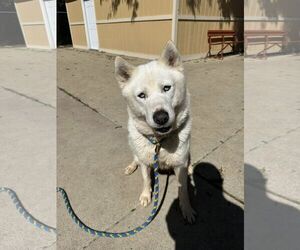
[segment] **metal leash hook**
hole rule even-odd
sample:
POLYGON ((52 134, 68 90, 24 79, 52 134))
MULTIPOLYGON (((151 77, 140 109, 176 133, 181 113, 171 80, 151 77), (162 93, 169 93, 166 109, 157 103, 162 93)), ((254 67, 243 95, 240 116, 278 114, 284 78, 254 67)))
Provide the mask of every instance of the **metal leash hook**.
POLYGON ((159 154, 159 153, 161 146, 159 142, 158 142, 155 147, 155 153, 158 154, 159 154))

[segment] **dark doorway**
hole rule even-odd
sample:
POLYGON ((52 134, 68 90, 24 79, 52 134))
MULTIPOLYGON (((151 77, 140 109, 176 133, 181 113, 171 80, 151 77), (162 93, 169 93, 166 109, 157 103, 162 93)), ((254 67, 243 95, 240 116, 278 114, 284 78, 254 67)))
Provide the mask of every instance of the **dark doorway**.
POLYGON ((69 23, 67 13, 65 2, 65 0, 58 0, 57 3, 57 47, 62 46, 72 46, 72 41, 71 36, 69 23))

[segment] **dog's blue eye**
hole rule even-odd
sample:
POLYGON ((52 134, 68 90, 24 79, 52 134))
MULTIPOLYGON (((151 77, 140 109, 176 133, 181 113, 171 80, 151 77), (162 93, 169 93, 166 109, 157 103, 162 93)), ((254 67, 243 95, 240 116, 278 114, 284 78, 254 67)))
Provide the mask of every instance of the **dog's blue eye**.
POLYGON ((137 96, 142 99, 145 99, 146 97, 145 93, 141 92, 143 93, 141 93, 137 96))
POLYGON ((165 85, 163 88, 164 91, 166 92, 170 90, 171 88, 171 86, 169 85, 165 85))

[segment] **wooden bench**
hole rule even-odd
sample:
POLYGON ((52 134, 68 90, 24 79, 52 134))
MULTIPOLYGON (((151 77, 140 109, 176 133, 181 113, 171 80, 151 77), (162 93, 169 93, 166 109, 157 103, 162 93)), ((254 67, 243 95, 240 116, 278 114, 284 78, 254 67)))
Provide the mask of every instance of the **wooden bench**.
POLYGON ((245 55, 247 55, 247 49, 249 45, 264 45, 264 48, 255 55, 256 57, 261 56, 266 57, 267 55, 267 51, 272 48, 272 47, 277 46, 282 50, 285 45, 286 47, 287 43, 287 33, 283 31, 279 30, 245 30, 244 35, 245 51, 245 55))
POLYGON ((234 47, 235 47, 237 43, 237 36, 235 31, 231 30, 208 30, 207 37, 208 35, 209 52, 208 50, 207 57, 211 57, 212 55, 211 50, 213 45, 221 45, 221 47, 219 51, 215 56, 216 57, 223 59, 223 54, 225 49, 230 46, 234 52, 234 47))

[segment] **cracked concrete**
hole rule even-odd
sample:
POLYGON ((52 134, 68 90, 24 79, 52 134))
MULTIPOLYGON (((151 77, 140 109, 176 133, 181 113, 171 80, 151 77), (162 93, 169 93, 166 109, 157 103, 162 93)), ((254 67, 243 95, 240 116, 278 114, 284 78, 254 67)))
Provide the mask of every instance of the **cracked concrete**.
POLYGON ((299 165, 300 157, 300 135, 299 102, 300 98, 299 77, 299 70, 300 64, 299 55, 286 55, 263 60, 245 59, 245 188, 245 194, 247 211, 245 215, 245 245, 247 249, 298 249, 299 243, 300 207, 299 181, 300 175, 299 165))
MULTIPOLYGON (((191 227, 182 221, 177 201, 177 184, 174 176, 170 176, 165 200, 157 217, 149 227, 134 238, 114 240, 90 237, 75 226, 67 213, 62 200, 58 197, 58 249, 155 249, 190 248, 241 249, 242 244, 244 195, 243 190, 243 157, 244 151, 248 170, 256 171, 256 175, 246 174, 247 209, 246 224, 254 224, 256 233, 267 224, 261 225, 261 221, 268 222, 267 217, 272 219, 277 223, 270 228, 284 228, 286 235, 293 235, 294 224, 298 222, 300 205, 299 188, 299 145, 300 137, 299 106, 300 94, 297 74, 299 67, 299 56, 283 56, 265 61, 248 59, 245 64, 245 146, 244 150, 243 107, 243 60, 238 57, 227 58, 223 61, 192 61, 184 64, 192 99, 193 123, 192 146, 192 159, 194 164, 197 192, 190 194, 193 204, 198 213, 197 223, 191 227), (276 206, 276 220, 270 215, 276 206), (262 210, 263 219, 258 216, 262 210)), ((123 176, 123 168, 132 160, 127 141, 126 121, 127 117, 125 105, 113 76, 113 56, 94 52, 86 52, 70 49, 60 49, 58 53, 58 174, 58 185, 64 187, 69 194, 73 207, 83 221, 95 228, 115 231, 126 230, 142 223, 152 208, 141 208, 137 199, 143 185, 139 172, 129 176, 123 176)), ((0 82, 0 95, 1 143, 6 146, 0 148, 1 165, 0 184, 14 188, 28 210, 44 222, 54 226, 56 222, 55 188, 56 184, 55 155, 56 59, 56 54, 50 52, 7 48, 0 50, 6 62, 1 64, 0 82)), ((21 217, 15 209, 9 197, 1 194, 0 229, 1 248, 10 249, 56 249, 56 237, 39 231, 21 217)), ((163 174, 159 176, 162 193, 166 184, 167 176, 163 174)), ((135 64, 145 61, 127 58, 135 64)))
POLYGON ((13 93, 20 96, 28 99, 32 101, 36 102, 45 106, 48 107, 55 109, 55 107, 50 104, 46 103, 45 103, 35 98, 19 92, 15 90, 1 86, 1 88, 5 90, 13 93))
MULTIPOLYGON (((56 227, 56 196, 55 192, 56 182, 56 112, 55 108, 56 102, 56 60, 55 53, 11 48, 0 48, 1 57, 0 62, 1 67, 0 76, 0 139, 1 143, 0 152, 0 186, 5 186, 13 189, 17 194, 23 204, 32 215, 46 224, 56 227)), ((10 197, 4 193, 0 193, 0 239, 1 249, 42 249, 46 247, 50 249, 55 249, 56 234, 47 233, 38 229, 23 218, 16 209, 10 197)))
POLYGON ((263 146, 275 141, 276 140, 277 140, 291 133, 296 132, 299 128, 300 130, 300 127, 295 127, 297 128, 290 129, 284 132, 284 134, 281 134, 273 137, 267 140, 262 140, 258 145, 253 147, 254 148, 250 148, 247 152, 244 153, 247 154, 263 146))
MULTIPOLYGON (((141 208, 138 201, 142 186, 142 179, 139 173, 124 177, 123 168, 133 160, 128 146, 126 129, 127 117, 126 106, 113 75, 113 56, 96 52, 86 52, 70 49, 58 49, 58 185, 64 187, 69 194, 73 207, 83 221, 94 228, 116 231, 127 230, 142 223, 152 208, 141 208)), ((238 57, 227 58, 222 62, 218 60, 205 61, 193 61, 185 63, 185 69, 192 98, 193 126, 192 143, 192 159, 197 170, 205 173, 196 176, 196 182, 202 179, 199 193, 194 203, 199 213, 199 220, 194 227, 186 226, 182 220, 168 220, 172 217, 181 218, 176 206, 177 186, 174 176, 170 176, 168 189, 164 203, 159 214, 146 230, 142 231, 137 237, 117 240, 91 237, 77 228, 69 217, 60 198, 58 200, 58 249, 171 249, 182 243, 173 234, 180 235, 181 231, 176 232, 177 228, 190 231, 192 245, 197 246, 198 232, 207 237, 198 244, 209 247, 214 239, 201 230, 211 224, 221 225, 208 231, 224 234, 223 228, 230 225, 242 233, 243 180, 243 59, 238 57), (214 178, 224 178, 223 185, 216 188, 208 183, 201 177, 206 175, 205 168, 214 173, 214 178), (219 218, 215 223, 207 222, 219 216, 218 211, 224 211, 228 211, 227 218, 219 218), (227 203, 231 205, 229 211, 222 207, 227 203), (229 72, 233 72, 229 79, 225 78, 229 72), (208 201, 209 197, 213 197, 213 204, 208 201), (201 205, 198 200, 205 201, 201 205), (229 219, 235 214, 235 219, 229 219), (217 73, 221 77, 215 77, 217 73)), ((168 177, 160 174, 161 193, 168 177)), ((239 239, 230 243, 231 249, 238 249, 239 239)), ((132 58, 127 58, 131 63, 138 64, 146 61, 132 58)))
POLYGON ((58 89, 71 97, 82 104, 96 113, 100 115, 110 121, 117 126, 114 128, 122 128, 122 126, 116 122, 111 119, 106 115, 95 108, 91 107, 91 106, 80 99, 79 97, 75 96, 64 89, 60 87, 58 87, 58 89))
POLYGON ((277 194, 295 200, 300 200, 300 197, 296 190, 300 188, 297 180, 300 176, 300 171, 298 171, 299 151, 299 143, 300 139, 299 135, 300 121, 297 109, 300 99, 300 95, 298 79, 299 56, 285 56, 270 58, 266 61, 254 60, 250 59, 245 61, 245 162, 255 166, 263 173, 268 180, 268 189, 277 194), (290 185, 286 185, 281 179, 289 180, 290 185))
MULTIPOLYGON (((241 58, 228 58, 226 62, 214 61, 193 61, 185 63, 186 72, 192 97, 192 105, 194 122, 192 140, 192 154, 195 167, 200 173, 195 176, 196 183, 202 183, 198 193, 191 194, 194 206, 199 215, 197 224, 192 227, 184 224, 176 205, 177 191, 177 184, 174 176, 170 176, 166 198, 159 214, 153 223, 137 237, 115 241, 108 239, 93 238, 79 230, 70 219, 60 198, 58 200, 58 248, 67 249, 125 249, 168 249, 182 244, 175 235, 181 235, 185 231, 189 231, 191 246, 198 244, 199 232, 205 237, 200 241, 201 247, 209 247, 214 238, 202 230, 210 225, 220 225, 207 231, 222 235, 224 226, 236 228, 241 232, 243 199, 242 142, 243 131, 242 62, 241 58), (234 68, 236 73, 221 85, 219 79, 210 77, 217 73, 224 76, 234 68), (213 222, 225 208, 227 218, 220 218, 213 222), (222 176, 224 181, 222 186, 213 182, 222 176), (205 168, 215 174, 206 176, 205 168)), ((68 191, 74 209, 85 222, 93 227, 116 231, 125 230, 132 226, 142 223, 150 211, 151 207, 145 209, 140 207, 138 199, 142 184, 141 176, 137 173, 127 177, 123 175, 123 168, 131 161, 131 154, 127 145, 127 133, 126 129, 127 115, 125 106, 118 87, 113 78, 113 57, 104 54, 65 49, 58 51, 59 80, 58 95, 58 185, 63 186, 68 191)), ((5 104, 10 97, 13 105, 20 103, 19 107, 11 105, 9 110, 16 112, 19 117, 15 125, 31 128, 36 123, 45 135, 51 130, 55 131, 55 109, 56 105, 55 90, 55 68, 49 66, 55 66, 55 53, 18 49, 5 49, 6 57, 13 68, 6 64, 3 69, 4 74, 0 75, 5 104), (5 75, 10 69, 17 72, 19 81, 13 80, 5 75), (33 117, 33 124, 20 121, 33 117), (25 57, 28 64, 24 65, 25 57), (36 57, 42 60, 42 65, 36 57), (37 119, 34 113, 39 114, 37 119)), ((31 175, 22 174, 23 182, 12 179, 11 186, 7 178, 6 185, 14 187, 30 211, 44 222, 54 225, 40 207, 46 206, 48 211, 52 215, 54 193, 50 192, 55 189, 55 172, 49 172, 53 162, 48 159, 47 164, 43 161, 39 163, 28 161, 29 172, 25 166, 21 171, 27 171, 31 175), (40 168, 48 167, 44 173, 50 181, 41 183, 44 179, 40 172, 35 176, 34 166, 40 168), (31 190, 27 178, 36 180, 31 190), (50 198, 43 192, 49 189, 50 198), (25 184, 27 189, 16 187, 25 184), (47 197, 47 202, 42 200, 47 197), (47 203, 51 200, 51 206, 47 203)), ((0 214, 10 219, 3 226, 16 232, 15 226, 21 225, 23 232, 18 239, 9 240, 16 235, 8 232, 3 236, 7 246, 29 245, 38 248, 51 249, 56 247, 55 236, 42 235, 15 212, 10 201, 3 197, 6 213, 0 214)), ((4 134, 10 140, 12 135, 20 137, 24 132, 20 127, 20 134, 16 135, 16 127, 12 125, 13 112, 8 116, 3 111, 0 118, 8 123, 2 123, 13 132, 4 134)), ((15 146, 5 148, 5 153, 9 162, 13 157, 6 155, 10 151, 16 154, 15 146)), ((16 162, 10 162, 10 168, 4 168, 6 178, 12 172, 12 165, 19 166, 16 162)), ((167 175, 160 175, 161 193, 166 183, 167 175)), ((48 134, 46 139, 40 139, 39 142, 54 142, 55 137, 48 134)), ((237 238, 234 243, 230 242, 231 249, 239 249, 240 242, 237 238)), ((35 150, 26 146, 30 158, 35 150)), ((37 145, 46 157, 45 146, 37 145)), ((144 61, 130 58, 131 63, 139 63, 144 61)), ((37 131, 28 135, 38 137, 37 131)), ((35 156, 42 159, 38 152, 35 156)), ((14 155, 19 160, 24 158, 14 155)))

